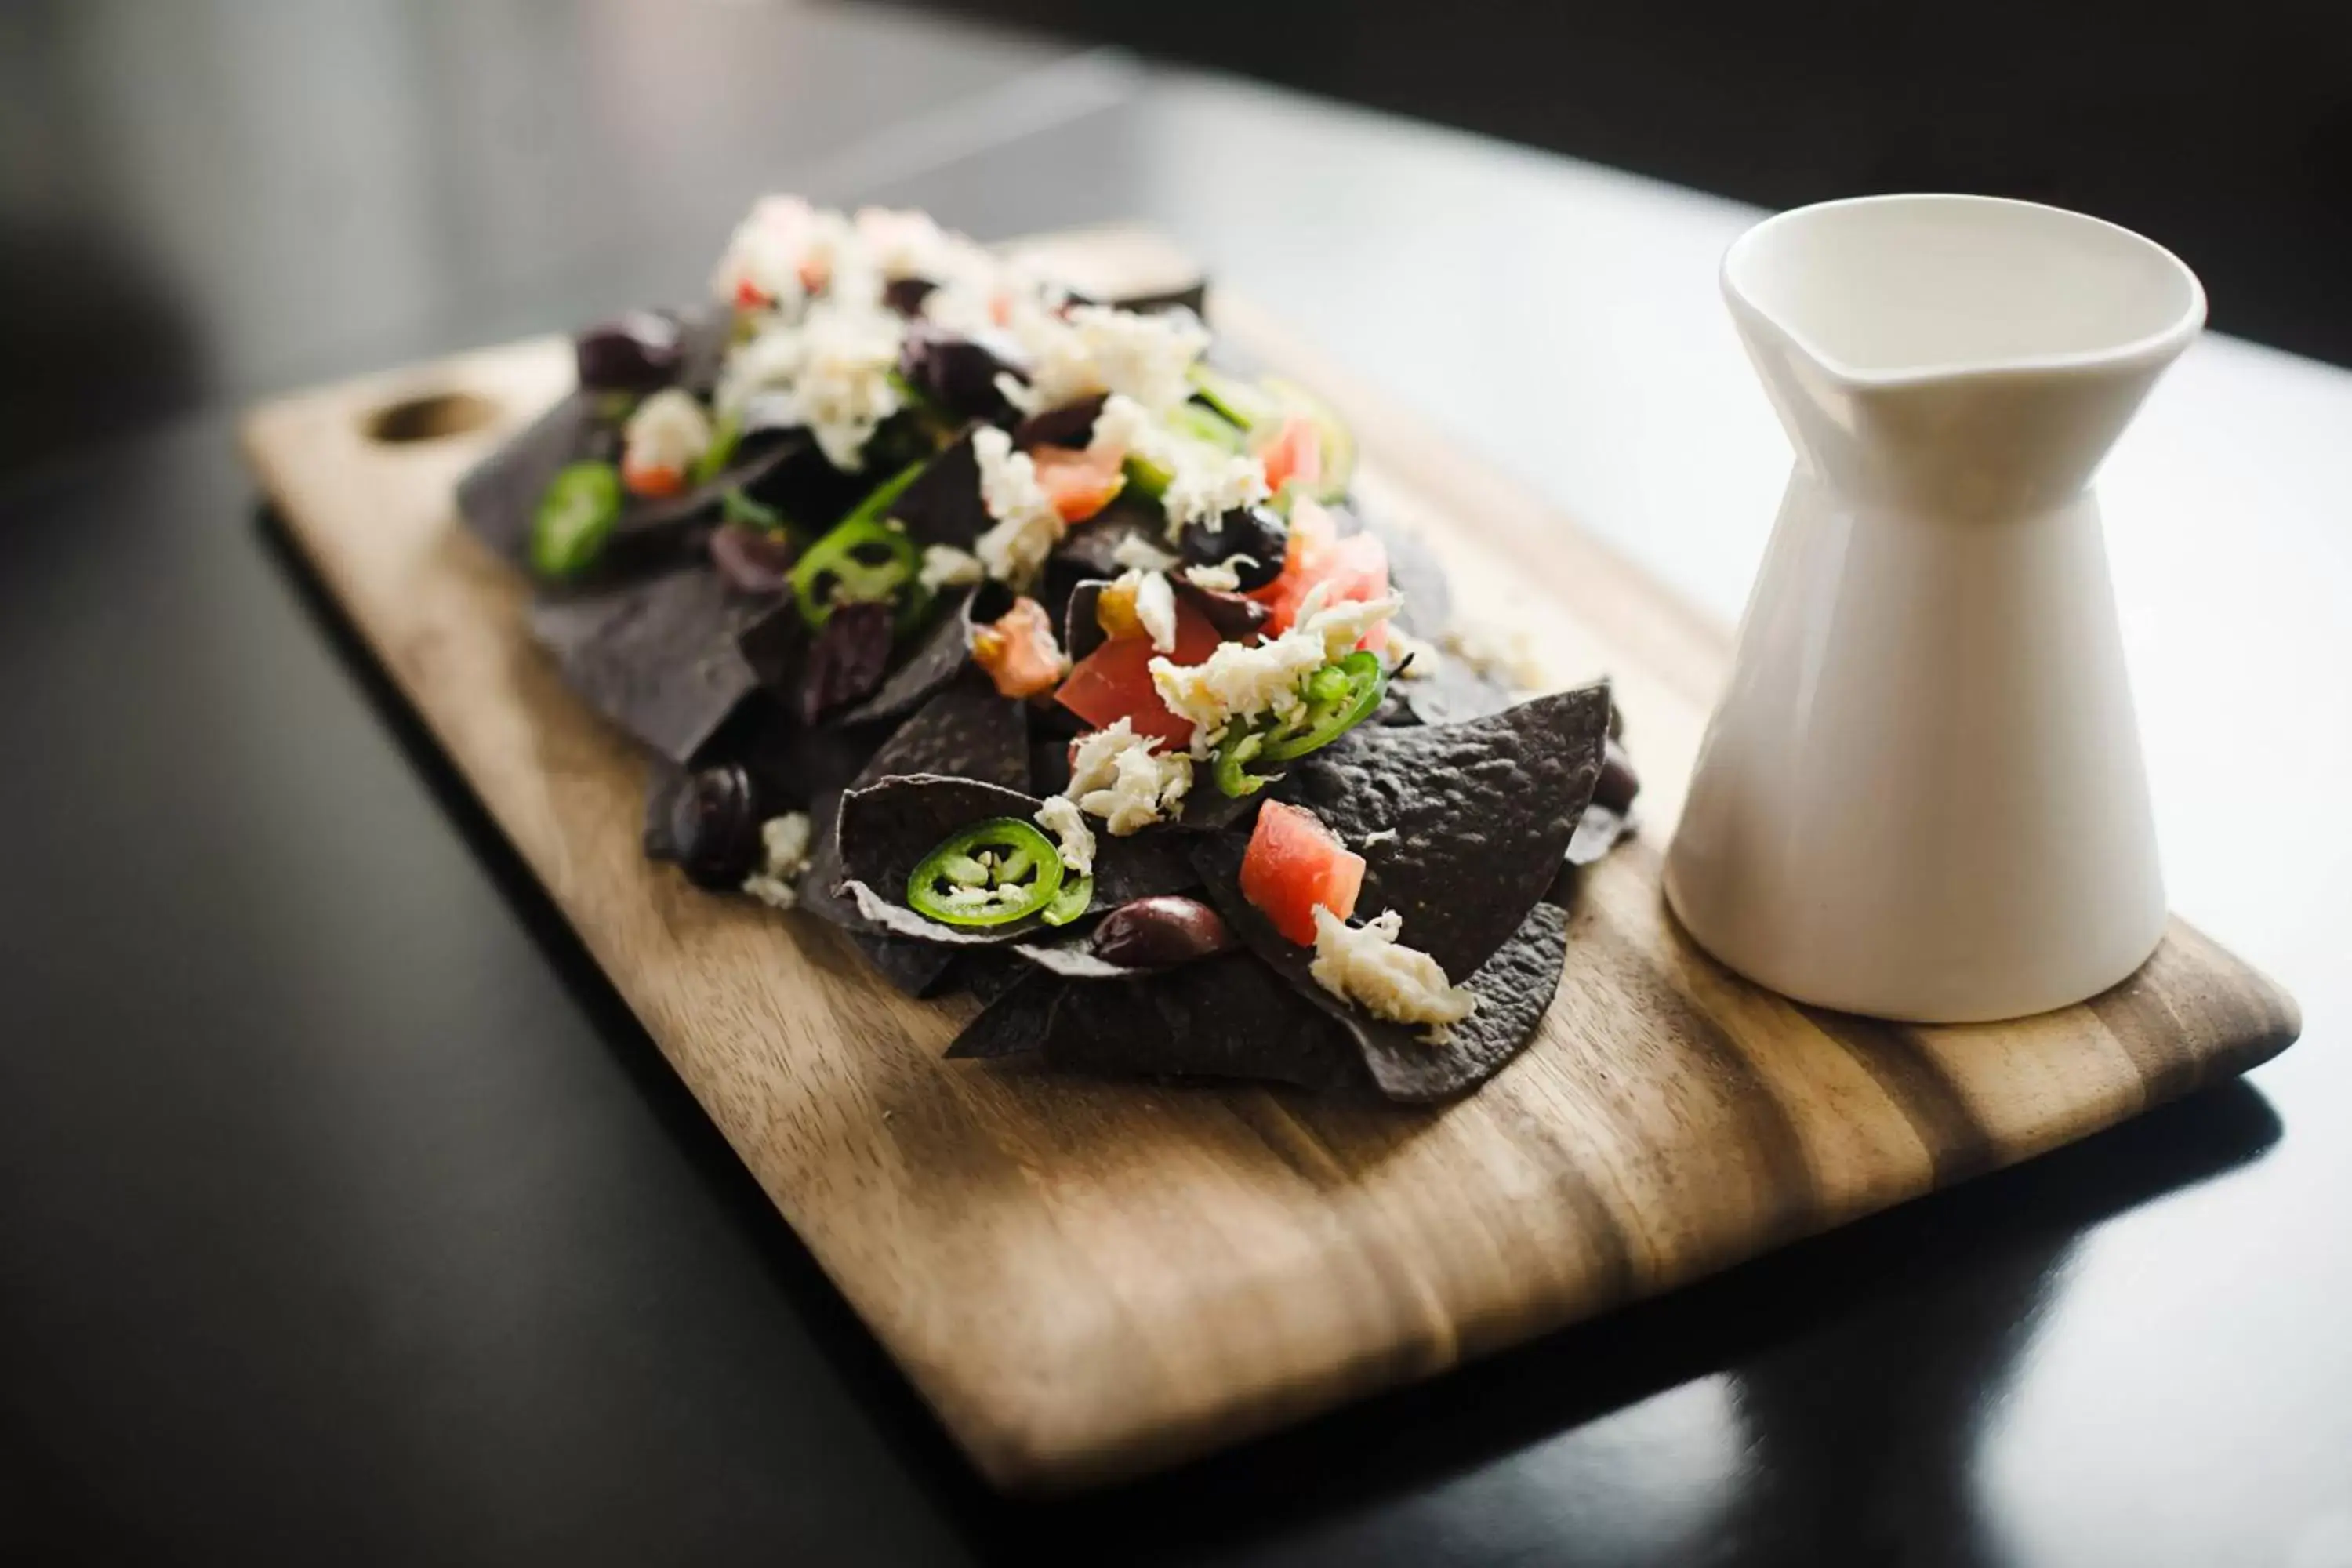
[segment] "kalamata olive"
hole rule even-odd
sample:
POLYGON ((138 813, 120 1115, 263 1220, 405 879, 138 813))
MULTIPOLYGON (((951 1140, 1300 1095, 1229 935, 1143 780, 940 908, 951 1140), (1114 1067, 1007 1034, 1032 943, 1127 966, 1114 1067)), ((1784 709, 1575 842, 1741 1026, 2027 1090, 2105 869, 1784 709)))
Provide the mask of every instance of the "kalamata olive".
POLYGON ((885 285, 882 294, 883 304, 902 317, 912 319, 919 315, 926 300, 937 287, 930 279, 908 277, 892 279, 885 285))
POLYGON ((1107 395, 1097 395, 1080 401, 1027 416, 1014 428, 1012 437, 1014 447, 1024 451, 1043 445, 1083 449, 1091 441, 1094 425, 1107 401, 1107 395))
POLYGON ((797 551, 789 539, 737 522, 724 522, 709 536, 709 552, 714 565, 732 587, 748 594, 767 595, 781 593, 788 585, 790 571, 797 557, 797 551))
POLYGON ((923 395, 958 417, 999 421, 1010 416, 1013 410, 995 384, 1000 374, 1019 374, 1008 349, 1001 355, 992 344, 950 333, 919 321, 908 326, 899 357, 899 373, 923 395))
POLYGON ((878 688, 887 668, 891 653, 894 608, 886 602, 859 602, 835 605, 811 646, 803 676, 800 708, 803 723, 817 724, 824 715, 867 696, 878 688))
POLYGON ((1629 808, 1639 792, 1639 781, 1624 748, 1612 737, 1606 741, 1603 764, 1592 795, 1593 803, 1621 816, 1629 808))
POLYGON ((1202 589, 1179 575, 1171 584, 1177 596, 1200 613, 1222 639, 1242 641, 1259 634, 1273 614, 1271 607, 1235 593, 1202 589))
POLYGON ((650 392, 670 385, 677 377, 682 361, 681 335, 677 323, 665 315, 635 311, 578 334, 574 345, 579 384, 589 391, 650 392))
POLYGON ((1136 899, 1112 910, 1097 927, 1092 939, 1093 952, 1105 961, 1132 967, 1155 968, 1192 962, 1230 950, 1236 944, 1224 922, 1210 906, 1190 897, 1170 894, 1136 899))
POLYGON ((762 816, 758 791, 749 773, 740 765, 727 764, 679 774, 667 783, 667 846, 690 881, 707 888, 738 887, 754 868, 761 852, 761 826, 762 816))
POLYGON ((1239 586, 1244 592, 1264 587, 1282 573, 1287 541, 1287 528, 1280 516, 1268 507, 1261 505, 1233 509, 1209 523, 1196 522, 1187 525, 1180 539, 1180 550, 1186 562, 1204 565, 1221 563, 1239 554, 1251 558, 1237 564, 1239 586))

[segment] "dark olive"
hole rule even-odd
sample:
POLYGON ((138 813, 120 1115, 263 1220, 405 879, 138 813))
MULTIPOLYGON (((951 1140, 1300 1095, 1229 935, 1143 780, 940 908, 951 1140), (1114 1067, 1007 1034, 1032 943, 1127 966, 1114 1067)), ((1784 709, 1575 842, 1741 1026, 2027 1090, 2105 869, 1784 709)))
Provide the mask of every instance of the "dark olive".
POLYGON ((996 384, 999 374, 1018 373, 1008 350, 1002 355, 987 343, 950 333, 919 321, 909 326, 900 353, 899 373, 926 398, 957 417, 1001 421, 1014 412, 996 384))
POLYGON ((1622 816, 1631 805, 1639 791, 1639 782, 1627 752, 1615 738, 1606 740, 1603 764, 1592 795, 1593 804, 1622 816))
POLYGON ((674 320, 654 312, 633 312, 578 334, 574 342, 579 384, 589 391, 644 393, 658 390, 675 383, 683 360, 680 329, 674 320))
POLYGON ((799 713, 804 723, 814 725, 829 713, 866 697, 878 688, 890 663, 895 610, 889 603, 876 601, 836 605, 810 646, 802 679, 799 713))
POLYGON ((790 539, 731 521, 721 524, 709 537, 709 552, 715 566, 730 585, 741 592, 761 595, 778 594, 788 586, 790 571, 798 555, 790 539))
POLYGON ((908 277, 890 280, 883 289, 883 301, 887 308, 903 317, 911 319, 919 315, 925 300, 937 286, 929 279, 908 277))
POLYGON ((1170 894, 1137 899, 1118 907, 1100 921, 1092 937, 1093 951, 1101 960, 1130 967, 1157 968, 1192 962, 1231 950, 1236 944, 1224 922, 1210 906, 1190 897, 1170 894))
POLYGON ((757 790, 749 773, 740 765, 727 764, 679 774, 664 784, 666 798, 660 805, 667 816, 667 847, 690 881, 706 888, 738 887, 755 867, 761 852, 761 810, 757 790))
POLYGON ((1080 401, 1028 416, 1013 428, 1012 439, 1017 449, 1027 450, 1043 445, 1083 449, 1091 441, 1094 426, 1107 400, 1107 395, 1097 395, 1080 401))
POLYGON ((1259 634, 1272 615, 1271 607, 1235 593, 1202 589, 1179 575, 1171 584, 1177 596, 1197 609, 1222 639, 1242 641, 1259 634))
POLYGON ((1186 526, 1180 539, 1180 551, 1188 563, 1207 565, 1218 564, 1238 555, 1251 558, 1236 563, 1240 589, 1250 592, 1272 583, 1283 570, 1288 533, 1283 519, 1269 507, 1259 505, 1230 510, 1210 523, 1194 522, 1186 526))

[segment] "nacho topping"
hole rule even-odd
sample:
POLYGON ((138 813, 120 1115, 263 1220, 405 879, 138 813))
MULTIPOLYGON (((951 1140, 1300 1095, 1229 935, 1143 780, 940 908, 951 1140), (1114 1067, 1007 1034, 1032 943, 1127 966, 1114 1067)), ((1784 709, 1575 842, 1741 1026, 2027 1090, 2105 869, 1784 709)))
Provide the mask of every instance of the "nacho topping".
POLYGON ((1009 923, 1045 910, 1061 892, 1065 871, 1054 847, 1036 827, 1017 818, 989 819, 951 835, 920 860, 909 875, 906 890, 907 905, 921 916, 957 927, 988 927, 1009 923))
POLYGON ((1561 870, 1603 853, 1625 832, 1633 776, 1601 742, 1609 712, 1601 688, 1509 705, 1516 659, 1452 617, 1444 570, 1424 543, 1361 515, 1348 496, 1355 444, 1336 413, 1298 387, 1205 353, 1200 290, 1120 305, 1088 301, 911 211, 827 211, 791 197, 761 201, 738 229, 712 281, 720 306, 596 329, 574 341, 582 388, 467 478, 458 497, 467 523, 545 584, 532 623, 580 693, 667 757, 648 806, 646 849, 698 881, 841 924, 879 974, 919 996, 957 985, 1009 1001, 960 1053, 1038 1052, 1058 1068, 1274 1079, 1425 1103, 1475 1088, 1526 1046, 1559 982, 1574 879, 1561 870))
POLYGON ((1067 662, 1054 636, 1051 622, 1042 605, 1029 597, 1020 596, 999 620, 974 630, 970 643, 972 660, 989 674, 1002 696, 1026 699, 1051 690, 1067 671, 1067 662))
POLYGON ((934 594, 947 586, 967 586, 981 582, 985 576, 984 568, 977 557, 968 552, 950 545, 932 544, 925 546, 917 579, 924 590, 934 594))
POLYGON ((1101 605, 1110 605, 1115 595, 1122 596, 1131 610, 1138 632, 1148 637, 1155 651, 1163 654, 1173 653, 1177 646, 1177 617, 1173 591, 1162 572, 1130 569, 1104 592, 1101 605))
POLYGON ((1231 724, 1267 715, 1286 720, 1305 705, 1307 681, 1324 667, 1342 659, 1399 607, 1394 596, 1369 602, 1346 600, 1326 605, 1327 588, 1319 584, 1307 596, 1297 624, 1288 631, 1255 645, 1224 642, 1201 664, 1186 667, 1156 658, 1150 667, 1154 686, 1167 708, 1195 724, 1194 755, 1206 756, 1231 724))
POLYGON ((1304 947, 1316 942, 1316 916, 1326 912, 1344 921, 1354 912, 1367 867, 1363 858, 1347 849, 1312 811, 1269 800, 1259 813, 1238 868, 1237 890, 1287 941, 1304 947))
POLYGON ((1077 804, 1067 796, 1058 795, 1046 799, 1035 816, 1035 820, 1057 839, 1060 858, 1067 869, 1080 875, 1091 874, 1097 846, 1095 837, 1077 804))
POLYGON ((995 523, 976 541, 975 552, 990 576, 1019 585, 1032 580, 1066 529, 1058 509, 1039 480, 1031 456, 1013 451, 1009 433, 992 426, 975 432, 971 445, 978 465, 982 502, 995 523))
POLYGON ((1254 557, 1238 552, 1219 563, 1188 566, 1183 569, 1182 575, 1192 586, 1213 592, 1234 593, 1240 589, 1242 568, 1258 563, 1254 557))
POLYGON ((646 496, 667 496, 684 489, 693 468, 713 444, 713 426, 699 404, 688 392, 667 387, 646 397, 626 421, 623 434, 622 479, 630 492, 646 496))
POLYGON ((1078 305, 1060 313, 1033 306, 1013 308, 1009 325, 1029 360, 1028 383, 1012 400, 1025 412, 1035 413, 1108 392, 1134 402, 1148 411, 1163 410, 1183 401, 1191 394, 1189 369, 1208 344, 1208 332, 1191 312, 1181 310, 1139 314, 1096 305, 1078 305))
POLYGON ((1399 942, 1402 915, 1390 910, 1362 926, 1351 926, 1323 907, 1313 910, 1315 955, 1309 971, 1315 981, 1331 993, 1391 1022, 1432 1026, 1424 1038, 1434 1044, 1444 1044, 1447 1027, 1466 1018, 1477 1006, 1477 998, 1468 991, 1452 984, 1442 967, 1429 954, 1399 942))
POLYGON ((761 826, 761 858, 760 864, 743 881, 740 888, 746 893, 779 910, 792 910, 798 904, 797 881, 809 866, 814 839, 812 819, 805 812, 792 812, 766 820, 761 826))
POLYGON ((1140 534, 1131 534, 1119 540, 1111 552, 1113 562, 1127 571, 1166 572, 1178 564, 1178 557, 1156 546, 1140 534))
POLYGON ((1103 819, 1113 836, 1127 836, 1154 822, 1174 819, 1192 783, 1192 761, 1181 752, 1162 754, 1159 739, 1137 734, 1129 720, 1123 718, 1108 728, 1079 737, 1071 752, 1072 780, 1066 793, 1087 814, 1103 819))

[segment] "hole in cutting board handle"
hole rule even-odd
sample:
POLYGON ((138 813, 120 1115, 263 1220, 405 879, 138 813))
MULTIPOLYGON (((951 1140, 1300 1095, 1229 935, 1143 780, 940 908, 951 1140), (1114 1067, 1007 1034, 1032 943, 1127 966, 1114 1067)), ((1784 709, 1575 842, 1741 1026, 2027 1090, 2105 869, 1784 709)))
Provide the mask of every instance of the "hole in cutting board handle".
POLYGON ((362 426, 370 439, 387 444, 404 444, 441 439, 464 434, 488 426, 499 416, 499 405, 487 398, 467 392, 446 392, 408 398, 379 407, 365 416, 362 426))

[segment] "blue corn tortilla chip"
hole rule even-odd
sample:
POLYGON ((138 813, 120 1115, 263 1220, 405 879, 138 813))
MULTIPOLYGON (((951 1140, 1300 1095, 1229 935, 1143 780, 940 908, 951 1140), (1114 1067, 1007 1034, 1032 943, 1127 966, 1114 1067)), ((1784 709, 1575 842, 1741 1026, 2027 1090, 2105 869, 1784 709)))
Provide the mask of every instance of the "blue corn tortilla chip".
MULTIPOLYGON (((1448 977, 1478 998, 1475 1010, 1433 1042, 1423 1028, 1382 1019, 1325 989, 1311 974, 1314 950, 1289 942, 1239 891, 1238 875, 1245 844, 1232 835, 1196 844, 1194 856, 1213 902, 1244 945, 1305 1003, 1328 1018, 1347 1037, 1365 1075, 1383 1097, 1402 1102, 1427 1103, 1456 1097, 1491 1078, 1530 1041, 1558 987, 1566 952, 1568 913, 1544 898, 1553 883, 1550 875, 1516 930, 1465 979, 1451 969, 1448 977)), ((1401 939, 1418 947, 1409 918, 1401 939)))
POLYGON ((682 765, 657 754, 649 760, 645 788, 641 837, 642 851, 648 859, 672 862, 679 858, 680 847, 675 828, 675 815, 672 805, 688 775, 682 765))
POLYGON ((1027 720, 1024 703, 1002 697, 978 670, 970 668, 929 701, 875 750, 847 785, 814 796, 811 810, 815 831, 810 865, 798 888, 802 907, 835 924, 872 935, 877 928, 857 913, 854 901, 835 891, 843 875, 836 835, 839 803, 846 790, 866 787, 887 778, 907 774, 952 774, 1012 790, 1024 789, 1028 782, 1027 720))
POLYGON ((706 402, 714 395, 735 325, 734 311, 728 306, 706 303, 693 308, 668 312, 678 323, 680 354, 677 384, 706 402))
POLYGON ((1384 721, 1439 725, 1459 723, 1501 712, 1512 706, 1516 699, 1508 689, 1457 657, 1439 652, 1423 668, 1416 658, 1416 669, 1391 683, 1391 697, 1397 699, 1397 712, 1384 721))
POLYGON ((840 715, 841 723, 864 723, 898 718, 913 711, 970 667, 970 646, 974 626, 1001 617, 1011 606, 1011 594, 1000 584, 992 582, 958 595, 942 606, 929 630, 923 634, 874 694, 840 715))
MULTIPOLYGON (((593 397, 574 390, 462 478, 456 491, 459 513, 470 529, 508 563, 529 574, 529 545, 539 506, 559 469, 574 461, 617 453, 618 429, 597 413, 593 397)), ((594 586, 686 563, 699 551, 694 526, 713 516, 728 489, 753 485, 791 455, 790 447, 772 444, 747 453, 719 474, 673 497, 628 497, 588 584, 594 586)))
POLYGON ((704 756, 738 762, 754 777, 761 800, 804 809, 820 796, 836 795, 854 781, 888 734, 881 726, 849 729, 830 725, 807 727, 785 706, 763 692, 751 696, 704 749, 704 756))
POLYGON ((1081 582, 1114 580, 1126 569, 1116 558, 1120 545, 1129 540, 1139 540, 1165 551, 1165 520, 1157 503, 1136 494, 1121 493, 1094 517, 1071 527, 1048 557, 1037 596, 1058 626, 1065 619, 1072 595, 1081 582))
POLYGON ((909 996, 925 999, 949 994, 958 988, 964 955, 956 949, 943 949, 937 943, 889 935, 853 931, 846 933, 872 967, 895 987, 909 996))
MULTIPOLYGON (((973 929, 950 926, 929 920, 904 905, 904 888, 915 867, 950 835, 981 821, 1002 816, 1034 823, 1040 797, 962 777, 916 774, 885 777, 844 795, 835 829, 840 869, 838 889, 870 929, 961 947, 993 946, 1051 930, 1036 916, 994 927, 973 929)), ((1176 836, 1149 831, 1124 837, 1098 835, 1093 872, 1097 905, 1107 909, 1139 898, 1189 889, 1200 880, 1188 854, 1176 836)))
POLYGON ((843 875, 839 888, 870 927, 888 933, 954 946, 987 946, 1009 942, 1045 927, 1037 915, 994 927, 963 928, 930 921, 904 904, 904 889, 916 867, 951 835, 982 821, 1003 816, 1030 822, 1039 804, 1034 796, 974 780, 939 774, 889 776, 844 795, 835 831, 843 875))
POLYGON ((1184 837, 1163 828, 1148 828, 1126 837, 1112 837, 1097 822, 1097 850, 1095 859, 1095 909, 1107 910, 1137 899, 1184 891, 1198 886, 1199 877, 1191 861, 1184 837))
POLYGON ((507 563, 528 572, 528 546, 539 504, 559 469, 588 455, 598 443, 602 424, 589 397, 575 389, 468 471, 456 487, 458 512, 470 530, 507 563))
POLYGON ((921 545, 939 544, 969 551, 993 521, 982 502, 976 456, 971 444, 978 425, 967 426, 953 442, 938 453, 893 503, 888 515, 903 525, 909 538, 921 545))
POLYGON ((1013 951, 1023 959, 1066 980, 1092 981, 1133 979, 1155 972, 1118 963, 1101 958, 1091 950, 1091 932, 1081 932, 1075 935, 1059 935, 1053 939, 1024 942, 1013 944, 1013 951))
POLYGON ((1045 1061, 1057 1069, 1117 1076, 1145 1075, 1284 1082, 1318 1090, 1363 1092, 1372 1087, 1357 1048, 1345 1030, 1251 952, 1235 951, 1174 970, 1123 980, 1064 983, 1048 1019, 1043 1047, 1045 1061))
POLYGON ((1402 916, 1405 942, 1432 954, 1451 977, 1475 973, 1517 931, 1559 866, 1601 773, 1609 707, 1607 684, 1540 697, 1485 718, 1444 726, 1361 726, 1297 763, 1267 793, 1310 810, 1367 864, 1358 910, 1366 917, 1393 909, 1402 916))
POLYGON ((999 1059, 1041 1051, 1053 1013, 1061 997, 1061 983, 1049 974, 1029 969, 991 1000, 970 1020, 945 1051, 946 1058, 957 1059, 999 1059))
POLYGON ((693 524, 715 519, 724 497, 731 489, 751 486, 791 456, 788 446, 773 445, 738 458, 716 475, 670 497, 627 499, 605 551, 625 569, 634 563, 689 550, 700 552, 700 536, 689 534, 693 524))
POLYGON ((919 773, 949 774, 1006 789, 1025 791, 1028 781, 1027 711, 1024 703, 998 693, 984 673, 975 669, 961 671, 874 751, 849 787, 861 787, 892 776, 919 773))
POLYGON ((1221 639, 1244 640, 1260 635, 1272 616, 1271 608, 1240 594, 1200 588, 1176 572, 1170 580, 1174 595, 1198 612, 1221 639))
POLYGON ((688 763, 760 683, 737 646, 740 630, 771 606, 734 595, 708 566, 679 571, 614 588, 542 598, 531 606, 532 634, 555 655, 572 689, 599 712, 657 752, 679 763, 688 763))
POLYGON ((1100 578, 1087 578, 1072 585, 1062 621, 1064 650, 1073 664, 1086 658, 1107 640, 1097 614, 1101 592, 1110 584, 1100 578))

